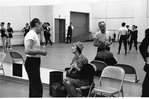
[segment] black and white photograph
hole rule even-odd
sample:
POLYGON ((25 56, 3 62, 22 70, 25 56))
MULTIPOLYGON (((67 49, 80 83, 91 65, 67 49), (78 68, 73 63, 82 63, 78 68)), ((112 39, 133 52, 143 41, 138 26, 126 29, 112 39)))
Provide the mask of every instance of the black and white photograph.
POLYGON ((93 98, 101 98, 118 97, 123 98, 127 97, 131 98, 138 97, 149 97, 149 0, 0 0, 0 98, 86 98, 84 97, 93 98))

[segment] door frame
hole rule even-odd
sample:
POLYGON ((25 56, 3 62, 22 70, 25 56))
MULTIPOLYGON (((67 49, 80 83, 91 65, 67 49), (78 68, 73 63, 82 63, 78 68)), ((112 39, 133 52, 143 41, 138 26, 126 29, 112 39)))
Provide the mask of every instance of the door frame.
MULTIPOLYGON (((55 29, 56 29, 55 25, 56 25, 55 21, 58 20, 64 20, 65 25, 64 30, 64 42, 65 44, 66 32, 66 19, 64 18, 54 18, 54 29, 55 33, 54 32, 55 38, 55 43, 60 43, 60 41, 58 42, 56 42, 56 30, 55 29)), ((59 40, 60 40, 60 39, 59 38, 59 40)))

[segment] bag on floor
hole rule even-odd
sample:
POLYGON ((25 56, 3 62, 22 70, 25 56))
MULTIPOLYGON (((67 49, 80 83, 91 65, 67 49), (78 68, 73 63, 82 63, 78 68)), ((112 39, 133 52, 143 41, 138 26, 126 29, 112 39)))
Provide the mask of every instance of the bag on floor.
POLYGON ((67 93, 68 94, 66 89, 64 85, 63 86, 62 82, 58 83, 53 83, 51 86, 51 92, 52 90, 51 95, 53 97, 67 97, 67 93))

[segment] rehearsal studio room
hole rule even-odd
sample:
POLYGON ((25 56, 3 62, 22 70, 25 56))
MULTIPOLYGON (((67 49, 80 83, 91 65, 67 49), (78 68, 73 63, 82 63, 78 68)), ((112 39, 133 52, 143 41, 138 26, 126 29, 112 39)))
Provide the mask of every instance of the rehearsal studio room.
POLYGON ((47 98, 60 97, 66 98, 77 97, 89 97, 93 98, 112 97, 149 97, 149 46, 149 0, 0 0, 0 98, 20 98, 41 97, 47 98))

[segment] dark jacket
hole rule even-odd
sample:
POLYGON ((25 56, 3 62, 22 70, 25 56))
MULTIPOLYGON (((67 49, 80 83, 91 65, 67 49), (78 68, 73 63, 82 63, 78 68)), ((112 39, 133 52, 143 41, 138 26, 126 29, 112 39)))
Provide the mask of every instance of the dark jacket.
MULTIPOLYGON (((145 33, 146 33, 145 37, 142 41, 140 47, 139 45, 140 52, 145 62, 146 62, 146 58, 149 57, 149 53, 147 51, 149 44, 149 29, 146 29, 145 33)), ((149 64, 145 64, 144 69, 144 71, 149 72, 149 64)))
POLYGON ((92 83, 94 78, 95 70, 91 64, 87 64, 83 65, 83 66, 79 73, 79 79, 85 79, 89 80, 90 83, 92 83))
POLYGON ((72 35, 72 27, 70 26, 68 26, 68 31, 67 35, 72 35))
POLYGON ((111 51, 104 50, 99 52, 98 52, 94 60, 97 60, 105 62, 108 66, 111 65, 115 65, 117 62, 115 58, 114 57, 113 53, 109 52, 111 51))

